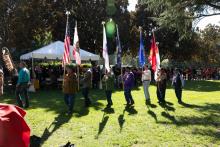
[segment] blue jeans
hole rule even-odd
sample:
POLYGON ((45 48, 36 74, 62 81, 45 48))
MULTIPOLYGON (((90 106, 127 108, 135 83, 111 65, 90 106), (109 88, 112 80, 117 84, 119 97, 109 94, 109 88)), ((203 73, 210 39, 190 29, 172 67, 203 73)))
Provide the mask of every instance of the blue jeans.
POLYGON ((131 89, 124 89, 124 95, 127 102, 127 104, 135 103, 134 102, 134 101, 131 94, 131 89))
POLYGON ((108 104, 113 104, 112 101, 111 97, 112 95, 112 91, 108 90, 109 91, 105 91, 107 99, 108 104))
POLYGON ((72 112, 73 110, 74 102, 75 98, 75 94, 64 94, 64 99, 65 103, 68 107, 68 111, 72 112))

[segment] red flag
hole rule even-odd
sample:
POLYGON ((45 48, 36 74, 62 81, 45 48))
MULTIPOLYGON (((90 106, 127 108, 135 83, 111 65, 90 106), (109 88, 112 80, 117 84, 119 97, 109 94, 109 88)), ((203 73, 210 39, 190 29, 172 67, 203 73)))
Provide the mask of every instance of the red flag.
POLYGON ((30 143, 30 129, 26 123, 23 117, 25 116, 26 112, 20 108, 16 106, 12 105, 2 104, 0 102, 0 146, 3 147, 28 147, 30 143))
POLYGON ((153 34, 151 46, 149 60, 150 64, 151 62, 153 72, 155 73, 155 80, 157 77, 157 73, 160 68, 160 61, 159 50, 155 40, 155 36, 153 32, 153 34))
POLYGON ((71 63, 70 62, 70 53, 69 55, 70 51, 70 37, 69 24, 68 19, 67 17, 66 31, 64 43, 64 52, 63 59, 62 63, 63 65, 71 63))

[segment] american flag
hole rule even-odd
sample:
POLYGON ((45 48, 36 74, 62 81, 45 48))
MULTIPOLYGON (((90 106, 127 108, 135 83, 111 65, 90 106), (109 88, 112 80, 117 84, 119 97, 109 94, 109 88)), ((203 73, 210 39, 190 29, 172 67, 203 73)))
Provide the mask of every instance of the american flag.
POLYGON ((64 52, 62 64, 64 67, 65 64, 69 64, 70 62, 70 32, 68 19, 67 17, 66 31, 64 43, 64 52))

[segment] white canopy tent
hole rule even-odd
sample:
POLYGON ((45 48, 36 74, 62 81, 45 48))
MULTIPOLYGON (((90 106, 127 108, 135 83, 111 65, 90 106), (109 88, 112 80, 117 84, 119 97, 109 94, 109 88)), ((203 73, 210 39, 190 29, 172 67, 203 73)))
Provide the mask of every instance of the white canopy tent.
MULTIPOLYGON (((64 42, 60 41, 56 41, 48 45, 36 50, 29 53, 23 54, 25 55, 20 56, 20 60, 38 59, 42 59, 57 60, 57 59, 62 60, 64 52, 64 42)), ((99 61, 100 57, 100 56, 86 51, 82 49, 80 49, 80 54, 82 62, 83 61, 90 61, 88 60, 95 61, 99 61)), ((72 53, 73 51, 73 46, 71 46, 70 49, 70 56, 71 60, 74 60, 72 53)))

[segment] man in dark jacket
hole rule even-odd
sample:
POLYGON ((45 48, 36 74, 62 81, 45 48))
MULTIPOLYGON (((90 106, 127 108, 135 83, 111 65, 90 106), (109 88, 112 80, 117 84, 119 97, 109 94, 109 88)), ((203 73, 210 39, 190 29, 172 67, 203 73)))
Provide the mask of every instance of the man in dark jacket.
POLYGON ((178 100, 178 103, 182 103, 182 94, 183 80, 181 75, 178 69, 175 69, 174 71, 174 75, 172 81, 172 85, 173 85, 175 89, 175 93, 178 100))
POLYGON ((134 101, 131 94, 131 91, 134 85, 134 75, 131 71, 129 67, 127 67, 125 73, 123 77, 124 85, 124 92, 125 98, 127 102, 127 105, 133 105, 134 103, 134 101))
POLYGON ((82 80, 82 87, 83 85, 82 89, 82 93, 85 99, 85 107, 89 107, 91 105, 91 101, 89 97, 89 91, 92 86, 92 73, 91 69, 84 69, 87 70, 84 75, 84 78, 82 80))

